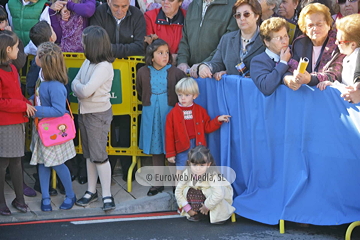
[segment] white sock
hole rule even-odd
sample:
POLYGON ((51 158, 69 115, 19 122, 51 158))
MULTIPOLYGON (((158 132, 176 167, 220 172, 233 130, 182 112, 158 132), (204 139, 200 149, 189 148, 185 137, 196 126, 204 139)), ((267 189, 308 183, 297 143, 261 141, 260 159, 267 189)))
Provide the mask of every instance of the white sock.
MULTIPOLYGON (((110 162, 108 161, 102 164, 96 164, 97 171, 99 175, 100 180, 102 189, 102 196, 105 197, 111 196, 111 169, 110 162)), ((106 200, 103 202, 111 202, 111 200, 106 200)))
MULTIPOLYGON (((87 171, 88 183, 88 187, 87 191, 91 192, 92 193, 96 193, 96 186, 98 175, 97 167, 96 166, 97 164, 91 162, 89 158, 87 158, 86 161, 87 171)), ((85 194, 84 196, 85 198, 89 198, 92 197, 88 194, 85 194)))

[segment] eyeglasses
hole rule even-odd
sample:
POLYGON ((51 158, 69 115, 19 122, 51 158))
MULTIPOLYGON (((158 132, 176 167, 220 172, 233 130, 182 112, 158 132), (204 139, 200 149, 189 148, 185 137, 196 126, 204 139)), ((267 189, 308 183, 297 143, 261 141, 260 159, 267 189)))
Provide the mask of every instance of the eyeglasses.
POLYGON ((236 13, 232 16, 236 19, 240 19, 242 15, 246 18, 251 17, 249 16, 253 13, 247 12, 242 13, 244 14, 238 13, 236 13))
POLYGON ((355 2, 359 0, 337 0, 337 3, 340 4, 344 4, 347 2, 345 1, 351 2, 355 2))
POLYGON ((318 28, 322 28, 325 24, 324 22, 318 22, 320 23, 312 24, 312 23, 306 26, 309 30, 314 28, 314 27, 318 28))
POLYGON ((285 34, 287 35, 275 37, 271 38, 274 39, 278 41, 282 42, 282 40, 288 40, 289 39, 289 35, 285 34))
POLYGON ((352 41, 340 40, 336 39, 335 44, 340 45, 345 43, 349 43, 352 41))

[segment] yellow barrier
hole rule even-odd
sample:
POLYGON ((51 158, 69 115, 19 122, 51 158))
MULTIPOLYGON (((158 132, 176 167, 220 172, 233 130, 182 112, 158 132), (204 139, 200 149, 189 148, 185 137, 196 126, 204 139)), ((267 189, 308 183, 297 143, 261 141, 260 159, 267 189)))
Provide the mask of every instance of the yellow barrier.
POLYGON ((352 232, 355 227, 360 226, 360 221, 356 221, 352 223, 348 226, 345 237, 345 240, 351 240, 351 236, 352 232))

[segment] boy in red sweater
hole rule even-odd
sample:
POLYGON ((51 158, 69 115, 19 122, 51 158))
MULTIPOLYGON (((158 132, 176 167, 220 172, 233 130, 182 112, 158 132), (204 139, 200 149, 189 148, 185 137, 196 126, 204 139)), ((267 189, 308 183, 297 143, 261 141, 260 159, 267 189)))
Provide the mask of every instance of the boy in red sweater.
POLYGON ((176 85, 175 90, 179 101, 169 113, 166 120, 165 139, 166 158, 171 163, 175 163, 177 171, 176 172, 177 176, 181 175, 185 168, 189 150, 199 145, 206 145, 205 133, 210 133, 219 129, 223 122, 229 122, 230 115, 221 115, 211 120, 205 109, 199 105, 193 102, 199 95, 199 90, 197 82, 191 77, 181 79, 176 85))

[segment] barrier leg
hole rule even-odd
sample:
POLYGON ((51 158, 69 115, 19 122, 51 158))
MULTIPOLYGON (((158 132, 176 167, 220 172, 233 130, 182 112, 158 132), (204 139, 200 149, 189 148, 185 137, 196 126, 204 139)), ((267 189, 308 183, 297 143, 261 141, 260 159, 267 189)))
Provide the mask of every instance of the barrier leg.
POLYGON ((132 162, 130 167, 129 167, 127 179, 127 188, 128 192, 131 192, 132 190, 132 173, 135 166, 137 162, 137 160, 136 156, 133 155, 132 158, 132 162))
POLYGON ((234 212, 231 216, 231 222, 236 222, 236 215, 234 212))
POLYGON ((53 168, 52 171, 52 188, 56 189, 57 182, 56 173, 56 172, 53 168))
POLYGON ((355 227, 360 226, 360 221, 356 221, 352 223, 348 226, 345 237, 345 240, 351 240, 351 236, 352 232, 355 227))
POLYGON ((285 224, 284 220, 279 220, 279 228, 280 234, 284 234, 285 232, 285 224))
POLYGON ((137 156, 137 167, 139 174, 141 171, 141 157, 139 156, 137 156))

